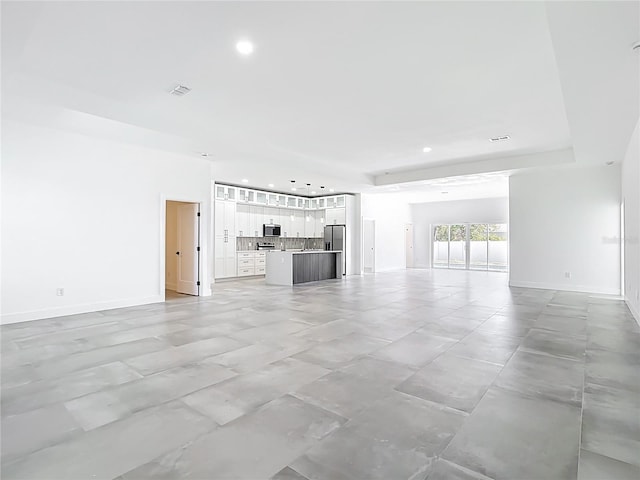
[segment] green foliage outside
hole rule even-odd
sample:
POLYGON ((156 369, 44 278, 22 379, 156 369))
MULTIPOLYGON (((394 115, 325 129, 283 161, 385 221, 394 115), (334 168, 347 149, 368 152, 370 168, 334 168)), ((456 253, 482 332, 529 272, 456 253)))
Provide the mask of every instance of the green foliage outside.
MULTIPOLYGON (((499 224, 470 224, 469 229, 470 241, 487 241, 487 235, 490 241, 507 241, 507 232, 502 230, 503 226, 499 224)), ((436 225, 434 231, 434 237, 435 241, 440 241, 445 242, 449 240, 454 241, 464 241, 466 238, 466 225, 459 225, 436 225)))

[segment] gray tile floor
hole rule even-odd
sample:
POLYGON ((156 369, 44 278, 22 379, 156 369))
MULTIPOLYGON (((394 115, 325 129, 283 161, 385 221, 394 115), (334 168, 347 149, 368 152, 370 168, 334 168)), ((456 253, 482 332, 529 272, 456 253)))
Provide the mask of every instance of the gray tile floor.
POLYGON ((215 284, 214 297, 198 298, 175 295, 166 303, 2 326, 2 479, 178 479, 430 479, 640 479, 640 330, 623 302, 584 294, 508 287, 505 273, 411 270, 321 282, 293 288, 266 286, 261 278, 215 284))

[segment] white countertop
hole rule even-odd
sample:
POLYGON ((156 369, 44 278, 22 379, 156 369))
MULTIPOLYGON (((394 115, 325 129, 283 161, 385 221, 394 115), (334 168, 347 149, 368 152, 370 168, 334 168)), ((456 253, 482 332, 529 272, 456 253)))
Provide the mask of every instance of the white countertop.
POLYGON ((299 250, 273 250, 269 252, 271 253, 290 254, 306 254, 317 253, 315 254, 322 253, 343 253, 342 251, 330 250, 303 250, 305 251, 299 250))

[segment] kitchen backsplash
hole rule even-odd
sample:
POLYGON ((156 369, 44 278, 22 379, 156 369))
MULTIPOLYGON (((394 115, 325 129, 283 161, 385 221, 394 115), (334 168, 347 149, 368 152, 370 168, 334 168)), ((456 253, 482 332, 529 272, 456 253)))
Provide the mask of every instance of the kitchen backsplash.
POLYGON ((278 250, 282 249, 283 247, 288 250, 291 249, 324 249, 324 238, 305 238, 271 237, 236 237, 236 247, 238 251, 257 250, 257 243, 273 243, 278 250))

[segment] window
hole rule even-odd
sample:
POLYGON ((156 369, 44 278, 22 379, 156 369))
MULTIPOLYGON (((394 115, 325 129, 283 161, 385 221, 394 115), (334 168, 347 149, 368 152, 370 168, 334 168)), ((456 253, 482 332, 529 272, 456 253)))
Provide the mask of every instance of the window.
POLYGON ((433 226, 432 247, 432 267, 437 268, 462 269, 490 271, 508 271, 508 245, 507 224, 441 224, 433 226))

